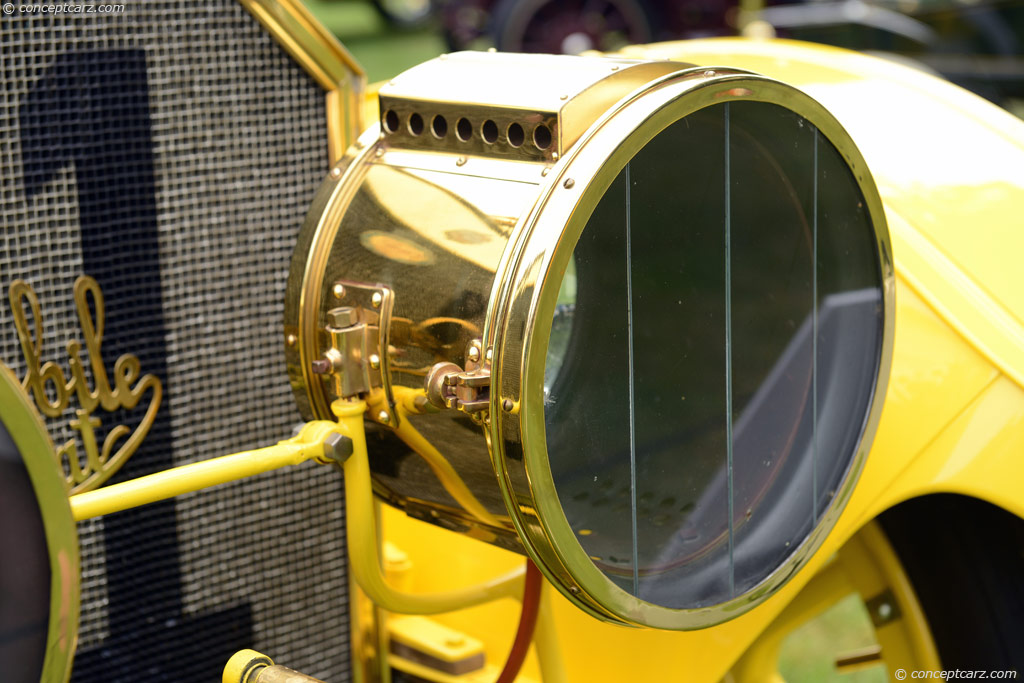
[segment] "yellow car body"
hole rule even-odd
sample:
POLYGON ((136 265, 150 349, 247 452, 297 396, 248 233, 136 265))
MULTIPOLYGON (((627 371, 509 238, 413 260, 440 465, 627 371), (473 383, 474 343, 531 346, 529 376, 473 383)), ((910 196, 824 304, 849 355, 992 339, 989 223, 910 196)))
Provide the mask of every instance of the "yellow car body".
MULTIPOLYGON (((674 632, 624 627, 598 621, 548 589, 537 639, 548 645, 529 657, 519 680, 548 682, 779 680, 775 658, 779 641, 800 618, 816 613, 837 591, 872 596, 885 589, 902 598, 900 619, 877 627, 887 665, 937 670, 942 664, 908 579, 872 520, 905 500, 940 493, 952 493, 987 501, 1018 518, 1024 518, 1024 273, 1018 262, 1024 251, 1024 122, 960 88, 911 67, 847 51, 815 45, 773 40, 716 39, 630 47, 622 52, 625 57, 672 59, 696 64, 748 69, 800 88, 824 105, 849 132, 869 165, 885 207, 896 270, 895 342, 881 420, 865 465, 840 519, 817 552, 780 590, 751 611, 711 628, 674 632)), ((384 569, 393 586, 416 594, 468 586, 523 564, 524 557, 416 520, 382 505, 384 569)), ((435 621, 482 642, 491 666, 479 673, 448 677, 428 671, 418 672, 434 681, 489 683, 508 650, 517 626, 519 603, 507 600, 437 616, 435 621)), ((373 608, 364 600, 352 600, 358 673, 367 681, 387 679, 378 639, 362 627, 373 608)), ((346 98, 351 88, 327 98, 333 122, 331 156, 341 156, 342 142, 358 118, 346 98)), ((364 120, 377 120, 377 102, 371 90, 364 102, 364 120)), ((328 53, 322 62, 341 61, 346 52, 328 53)), ((402 618, 376 613, 377 625, 402 618)), ((277 14, 253 12, 270 26, 277 14)), ((324 72, 325 89, 338 81, 324 72)), ((288 44, 298 59, 303 51, 288 44)))

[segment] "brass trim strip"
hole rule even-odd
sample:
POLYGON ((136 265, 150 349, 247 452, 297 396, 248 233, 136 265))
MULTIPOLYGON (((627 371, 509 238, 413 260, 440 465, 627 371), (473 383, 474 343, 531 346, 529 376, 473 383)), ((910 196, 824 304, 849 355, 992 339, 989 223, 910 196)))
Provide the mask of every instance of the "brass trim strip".
POLYGON ((43 661, 41 681, 55 683, 69 680, 78 638, 81 573, 77 529, 72 517, 65 483, 55 458, 56 449, 45 428, 42 419, 12 371, 0 362, 0 418, 24 461, 39 506, 49 552, 50 570, 50 604, 47 642, 43 661))
POLYGON ((335 163, 363 129, 361 98, 366 86, 366 73, 349 51, 315 18, 300 0, 238 0, 251 13, 288 53, 327 93, 326 106, 328 121, 328 143, 331 163, 335 163))

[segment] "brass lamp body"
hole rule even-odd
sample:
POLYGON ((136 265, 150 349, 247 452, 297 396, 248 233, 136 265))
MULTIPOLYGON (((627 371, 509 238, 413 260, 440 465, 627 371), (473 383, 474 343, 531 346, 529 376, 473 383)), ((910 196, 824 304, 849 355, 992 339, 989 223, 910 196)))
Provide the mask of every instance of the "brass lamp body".
POLYGON ((554 586, 576 605, 601 620, 671 629, 702 628, 736 616, 775 592, 822 542, 849 496, 878 421, 891 354, 893 327, 893 271, 884 214, 869 171, 846 132, 824 108, 794 88, 748 72, 672 62, 459 52, 428 62, 398 76, 380 91, 380 123, 363 134, 321 186, 300 235, 288 282, 285 325, 289 374, 300 409, 308 420, 328 417, 331 400, 356 394, 369 396, 368 443, 376 495, 410 515, 532 557, 554 586), (729 102, 762 102, 807 120, 837 152, 859 196, 877 271, 879 350, 863 419, 857 418, 857 442, 841 480, 813 527, 759 585, 712 607, 682 608, 653 604, 622 588, 582 546, 562 507, 548 462, 542 382, 556 296, 578 239, 605 192, 629 160, 670 125, 708 107, 729 102), (435 465, 441 458, 470 493, 460 496, 435 465))

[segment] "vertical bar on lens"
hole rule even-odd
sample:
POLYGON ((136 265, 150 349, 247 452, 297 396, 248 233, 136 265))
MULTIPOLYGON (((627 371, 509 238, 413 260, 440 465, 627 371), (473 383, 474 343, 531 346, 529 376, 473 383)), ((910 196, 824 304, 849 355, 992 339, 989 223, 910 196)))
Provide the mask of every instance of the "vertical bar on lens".
POLYGON ((631 275, 632 265, 631 242, 631 190, 630 165, 628 161, 625 168, 626 256, 627 310, 627 326, 629 377, 630 459, 631 521, 632 537, 632 549, 633 594, 639 598, 638 550, 637 485, 635 430, 634 356, 633 342, 632 283, 631 275))
POLYGON ((813 189, 812 193, 813 211, 812 260, 812 513, 813 525, 817 525, 818 518, 817 469, 818 449, 817 428, 818 374, 817 370, 818 310, 818 284, 817 280, 818 252, 818 130, 814 126, 813 163, 813 189))
POLYGON ((729 591, 730 597, 735 595, 734 538, 733 521, 734 517, 733 441, 732 398, 732 362, 731 358, 732 344, 731 303, 731 186, 730 149, 730 104, 725 102, 724 123, 724 186, 725 206, 724 244, 725 260, 725 318, 726 392, 726 435, 728 514, 729 591))

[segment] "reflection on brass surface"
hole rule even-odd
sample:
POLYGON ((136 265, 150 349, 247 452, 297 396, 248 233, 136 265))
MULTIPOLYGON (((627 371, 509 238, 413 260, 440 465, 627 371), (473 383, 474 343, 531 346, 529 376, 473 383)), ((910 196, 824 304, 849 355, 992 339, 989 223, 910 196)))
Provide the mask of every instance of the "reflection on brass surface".
POLYGON ((123 355, 115 362, 113 388, 107 374, 101 351, 105 319, 104 299, 98 283, 92 277, 80 276, 74 284, 74 299, 84 341, 71 340, 67 344, 68 362, 72 374, 67 380, 61 367, 52 361, 42 362, 42 343, 37 334, 43 323, 39 298, 28 283, 17 279, 9 288, 9 299, 27 369, 21 385, 33 396, 40 411, 50 417, 60 417, 70 404, 72 396, 77 396, 79 407, 69 425, 79 433, 86 458, 83 466, 76 439, 69 439, 57 449, 57 460, 66 471, 66 482, 71 494, 92 490, 112 476, 138 448, 153 424, 162 399, 162 384, 153 374, 141 375, 139 358, 130 354, 123 355), (102 421, 93 413, 101 407, 108 412, 135 408, 148 392, 149 397, 146 412, 134 432, 124 425, 119 425, 108 431, 102 445, 97 443, 96 432, 102 421), (90 388, 81 356, 83 342, 95 386, 90 388), (125 441, 114 451, 115 444, 126 437, 125 441), (90 300, 96 316, 90 312, 90 300))

